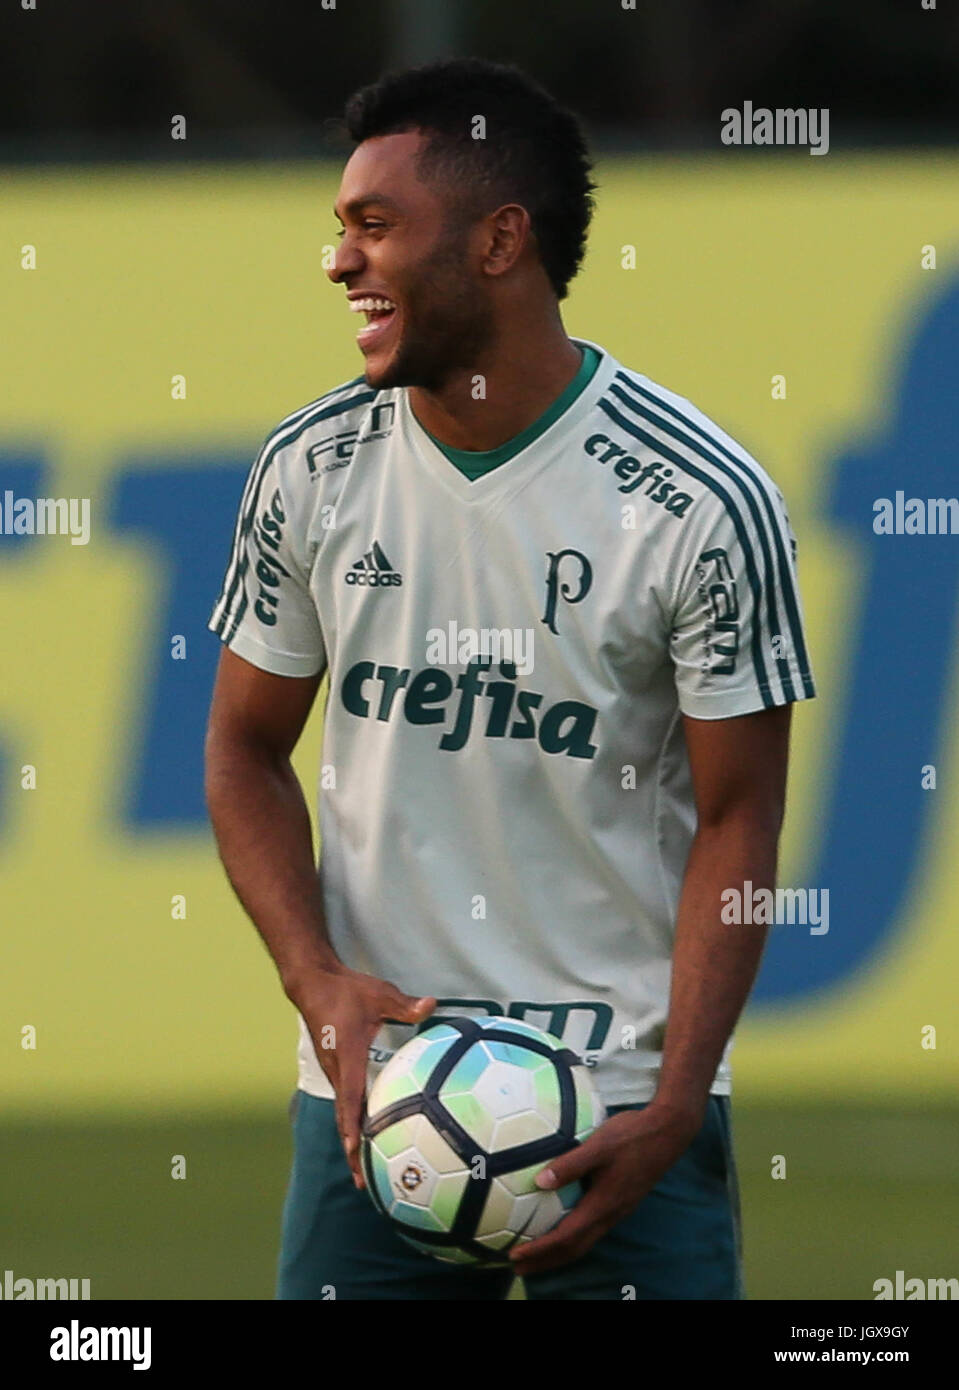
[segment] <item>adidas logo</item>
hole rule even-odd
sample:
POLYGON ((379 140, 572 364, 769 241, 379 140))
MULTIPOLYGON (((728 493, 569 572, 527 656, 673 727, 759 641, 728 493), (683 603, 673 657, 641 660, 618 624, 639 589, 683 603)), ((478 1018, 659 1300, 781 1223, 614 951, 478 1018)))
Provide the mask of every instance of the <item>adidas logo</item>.
POLYGON ((378 542, 374 541, 373 546, 350 568, 345 577, 346 583, 353 585, 360 585, 368 587, 379 587, 398 586, 402 584, 402 575, 394 570, 378 542))

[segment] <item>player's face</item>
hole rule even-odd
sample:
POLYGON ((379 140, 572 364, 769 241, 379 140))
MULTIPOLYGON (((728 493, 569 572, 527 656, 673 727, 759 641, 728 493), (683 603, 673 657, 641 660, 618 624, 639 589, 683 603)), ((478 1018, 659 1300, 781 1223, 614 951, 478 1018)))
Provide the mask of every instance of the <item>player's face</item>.
POLYGON ((356 313, 362 324, 356 338, 365 359, 365 379, 372 387, 414 386, 436 391, 454 374, 475 367, 478 353, 492 338, 492 311, 470 253, 470 228, 451 228, 450 209, 438 190, 420 181, 413 163, 424 138, 418 131, 379 137, 360 144, 345 167, 335 210, 344 228, 330 280, 345 285, 352 302, 387 301, 393 308, 366 308, 356 313))

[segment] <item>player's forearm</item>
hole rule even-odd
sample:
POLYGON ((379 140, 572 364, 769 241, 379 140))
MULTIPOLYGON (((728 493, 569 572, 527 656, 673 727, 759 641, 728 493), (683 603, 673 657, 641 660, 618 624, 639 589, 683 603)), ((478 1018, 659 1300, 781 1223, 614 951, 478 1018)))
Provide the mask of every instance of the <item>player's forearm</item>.
POLYGON ((235 892, 260 933, 276 965, 285 992, 294 1003, 323 975, 342 968, 328 941, 319 882, 314 861, 311 825, 302 789, 289 761, 254 745, 211 737, 207 743, 206 774, 207 803, 221 858, 235 892))
POLYGON ((765 926, 722 923, 722 892, 750 880, 756 888, 775 886, 778 830, 747 817, 732 817, 717 825, 700 829, 694 840, 685 873, 679 907, 673 961, 669 1014, 664 1044, 664 1056, 656 1098, 656 1105, 669 1108, 693 1122, 704 1113, 709 1091, 726 1044, 744 1006, 758 970, 767 931, 765 926))

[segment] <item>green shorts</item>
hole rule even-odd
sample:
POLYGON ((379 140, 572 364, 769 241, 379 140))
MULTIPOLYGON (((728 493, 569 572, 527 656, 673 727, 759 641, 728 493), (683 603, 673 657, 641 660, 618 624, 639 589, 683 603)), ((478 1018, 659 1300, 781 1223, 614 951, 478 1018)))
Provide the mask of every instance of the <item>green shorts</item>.
MULTIPOLYGON (((406 1244, 374 1206, 367 1192, 355 1188, 336 1128, 333 1102, 297 1091, 293 1103, 294 1159, 284 1213, 276 1297, 283 1300, 445 1300, 506 1299, 513 1282, 513 1271, 444 1264, 406 1244)), ((739 1198, 731 1140, 729 1098, 711 1095, 704 1124, 690 1146, 650 1193, 579 1260, 524 1281, 526 1299, 693 1299, 726 1300, 742 1298, 739 1198)), ((644 1107, 638 1106, 610 1107, 610 1113, 644 1107)))

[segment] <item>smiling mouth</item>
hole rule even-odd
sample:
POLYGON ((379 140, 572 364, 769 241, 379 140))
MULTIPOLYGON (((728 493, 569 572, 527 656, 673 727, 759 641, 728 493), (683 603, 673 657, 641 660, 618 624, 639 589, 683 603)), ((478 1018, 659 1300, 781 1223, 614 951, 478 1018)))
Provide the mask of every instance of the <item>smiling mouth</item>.
POLYGON ((356 333, 356 339, 359 346, 364 349, 374 345, 385 335, 397 314, 396 306, 392 301, 383 297, 369 296, 350 301, 349 305, 351 312, 366 313, 367 323, 356 333))

